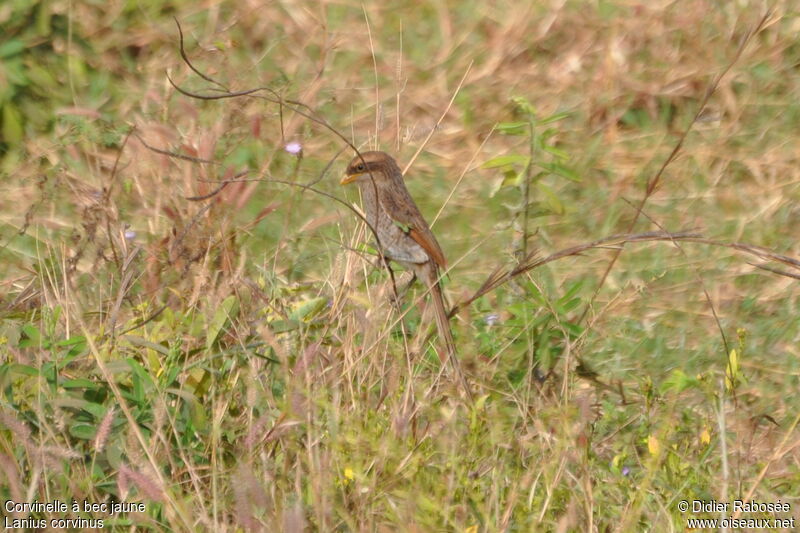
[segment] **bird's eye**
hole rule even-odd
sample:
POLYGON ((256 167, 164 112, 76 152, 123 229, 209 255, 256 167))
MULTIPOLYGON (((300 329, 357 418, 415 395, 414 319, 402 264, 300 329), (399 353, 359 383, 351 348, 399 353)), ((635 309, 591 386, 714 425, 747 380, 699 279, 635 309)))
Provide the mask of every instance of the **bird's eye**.
POLYGON ((356 167, 356 169, 358 172, 362 172, 365 170, 365 166, 363 163, 359 163, 356 167))

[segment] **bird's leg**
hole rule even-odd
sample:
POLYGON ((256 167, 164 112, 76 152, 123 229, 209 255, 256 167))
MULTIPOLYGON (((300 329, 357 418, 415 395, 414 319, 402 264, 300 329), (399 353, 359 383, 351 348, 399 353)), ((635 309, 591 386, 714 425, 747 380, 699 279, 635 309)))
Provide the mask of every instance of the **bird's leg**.
POLYGON ((402 288, 398 293, 399 298, 404 296, 409 289, 413 284, 417 278, 416 273, 412 273, 412 274, 408 282, 402 288))
POLYGON ((386 256, 379 253, 375 260, 374 265, 376 269, 384 269, 382 268, 390 269, 389 264, 390 259, 386 256))
POLYGON ((411 278, 394 292, 390 295, 390 299, 392 299, 394 304, 399 307, 401 302, 404 298, 409 289, 416 279, 417 279, 416 274, 412 273, 411 278))

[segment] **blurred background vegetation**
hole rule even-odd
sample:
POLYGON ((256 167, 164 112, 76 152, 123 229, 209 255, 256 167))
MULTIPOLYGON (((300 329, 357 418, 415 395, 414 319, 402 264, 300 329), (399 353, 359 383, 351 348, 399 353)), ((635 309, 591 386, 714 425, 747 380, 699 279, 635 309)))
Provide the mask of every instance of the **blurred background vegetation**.
POLYGON ((800 13, 793 2, 633 1, 386 2, 372 5, 326 2, 4 1, 0 7, 0 447, 0 492, 3 500, 145 501, 148 511, 114 516, 79 512, 69 517, 104 517, 109 525, 163 530, 633 530, 687 527, 676 502, 683 499, 798 501, 797 421, 800 331, 797 279, 755 267, 765 259, 716 245, 629 243, 601 286, 614 251, 596 250, 544 265, 477 300, 453 319, 460 355, 479 401, 469 405, 439 372, 434 339, 429 341, 418 290, 393 307, 385 270, 375 269, 369 237, 347 205, 359 205, 358 192, 337 185, 350 151, 330 129, 258 96, 213 100, 190 99, 169 83, 206 95, 261 87, 307 106, 361 149, 381 149, 412 165, 405 180, 452 263, 445 286, 452 303, 464 300, 499 266, 627 231, 647 185, 691 125, 678 157, 668 166, 633 231, 692 230, 723 242, 742 242, 798 258, 800 154, 800 13), (178 20, 192 64, 219 83, 197 76, 180 56, 178 20), (696 122, 692 122, 713 80, 728 68, 696 122), (218 180, 242 177, 216 193, 218 180))

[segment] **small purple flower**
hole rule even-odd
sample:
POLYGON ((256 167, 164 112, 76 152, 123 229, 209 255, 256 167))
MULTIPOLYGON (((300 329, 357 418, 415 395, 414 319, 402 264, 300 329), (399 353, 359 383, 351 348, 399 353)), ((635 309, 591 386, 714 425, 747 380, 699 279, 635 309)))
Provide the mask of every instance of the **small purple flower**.
POLYGON ((302 151, 302 146, 299 142, 293 141, 284 146, 285 151, 293 155, 299 156, 302 151))
POLYGON ((132 230, 129 229, 124 232, 124 236, 126 240, 130 241, 136 238, 136 232, 132 230))
POLYGON ((486 323, 489 327, 493 326, 499 322, 499 315, 497 314, 490 314, 484 317, 485 324, 486 323))
POLYGON ((628 466, 624 466, 621 471, 622 475, 624 476, 628 476, 630 473, 630 469, 628 466))

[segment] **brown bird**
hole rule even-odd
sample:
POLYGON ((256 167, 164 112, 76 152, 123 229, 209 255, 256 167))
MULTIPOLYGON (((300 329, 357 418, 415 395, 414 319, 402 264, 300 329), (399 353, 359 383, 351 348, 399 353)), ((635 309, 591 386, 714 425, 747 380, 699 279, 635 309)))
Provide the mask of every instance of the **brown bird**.
POLYGON ((413 272, 414 276, 422 281, 429 290, 435 313, 437 328, 445 346, 445 354, 439 356, 443 364, 450 359, 468 396, 472 396, 457 361, 454 342, 439 280, 439 268, 446 269, 446 261, 440 246, 405 186, 401 170, 391 155, 378 151, 369 151, 356 156, 349 163, 341 184, 356 182, 361 192, 366 221, 378 239, 379 252, 387 259, 398 263, 413 272))

